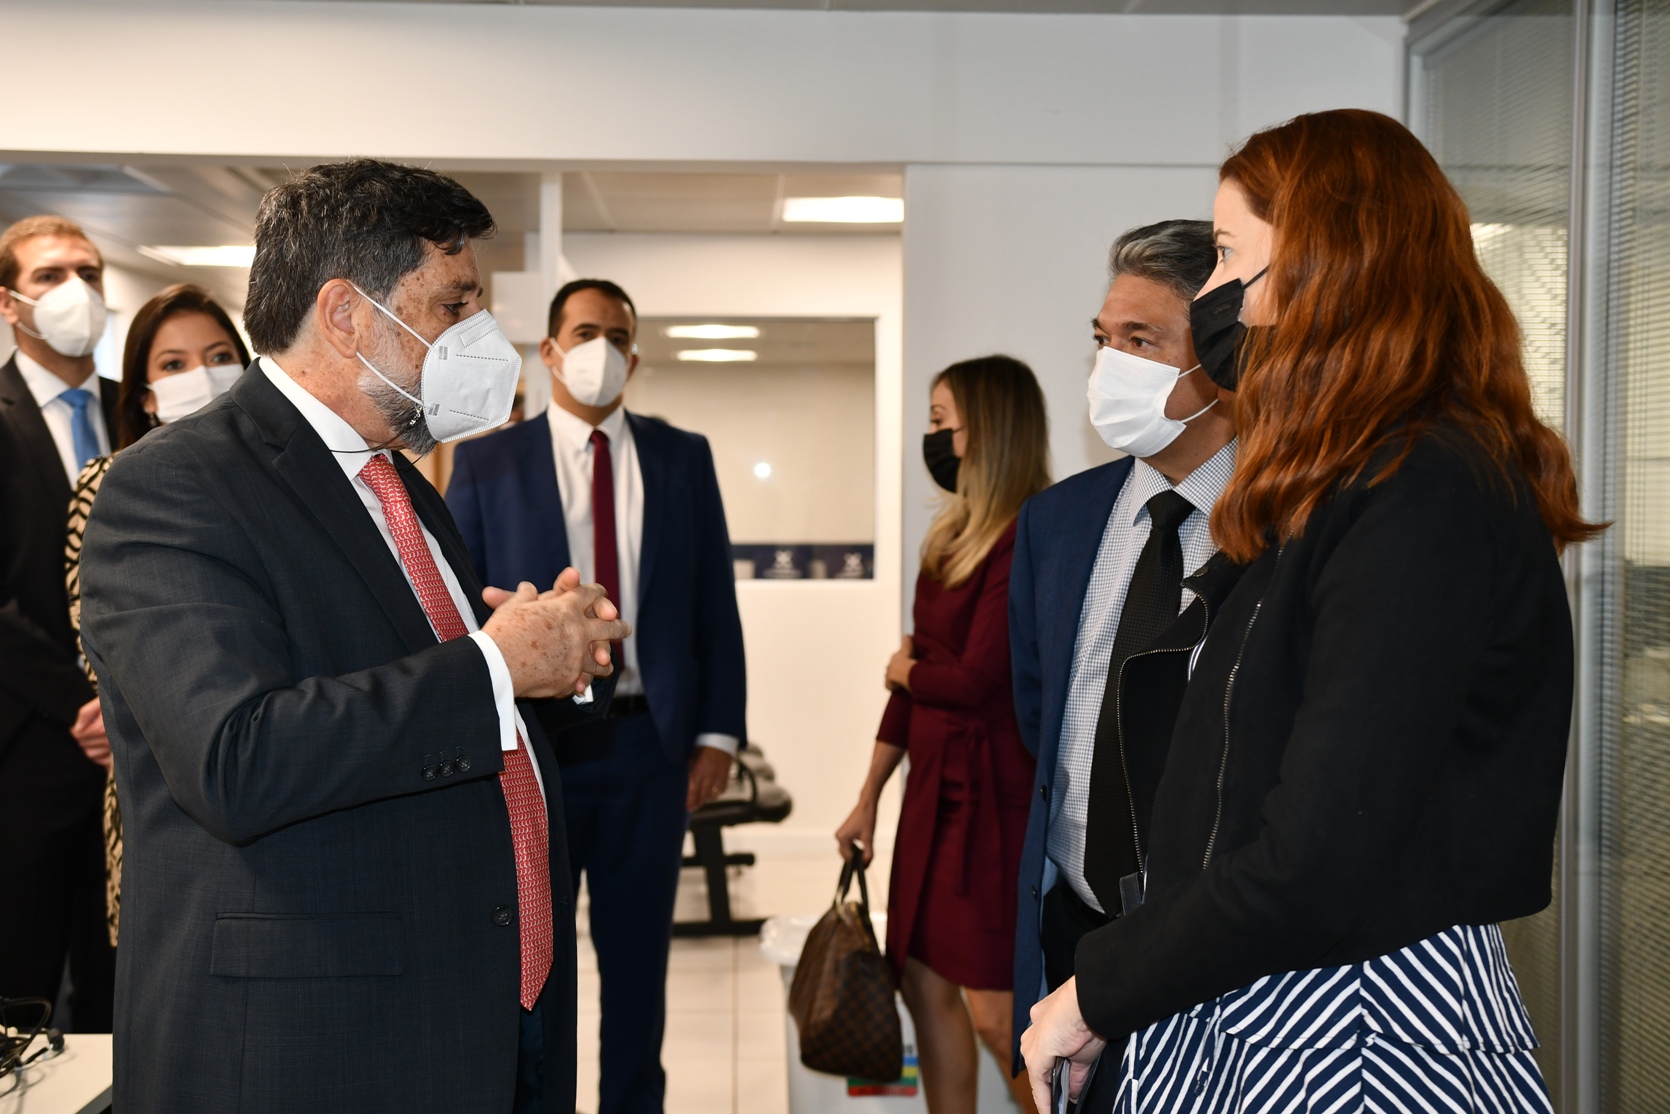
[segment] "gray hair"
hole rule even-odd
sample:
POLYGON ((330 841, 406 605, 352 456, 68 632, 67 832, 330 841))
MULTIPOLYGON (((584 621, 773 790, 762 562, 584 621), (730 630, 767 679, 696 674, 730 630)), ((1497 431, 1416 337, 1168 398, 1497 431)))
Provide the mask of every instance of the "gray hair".
POLYGON ((1186 300, 1193 299, 1216 266, 1217 254, 1213 238, 1213 227, 1210 221, 1174 219, 1129 230, 1118 238, 1109 253, 1109 280, 1128 274, 1160 283, 1174 290, 1186 300))
POLYGON ((348 279, 374 298, 386 299, 402 277, 423 265, 426 242, 454 255, 471 239, 491 236, 495 225, 486 207, 455 180, 429 170, 363 158, 315 166, 265 195, 256 219, 255 250, 243 320, 255 352, 271 354, 289 349, 311 311, 321 286, 335 278, 348 279))

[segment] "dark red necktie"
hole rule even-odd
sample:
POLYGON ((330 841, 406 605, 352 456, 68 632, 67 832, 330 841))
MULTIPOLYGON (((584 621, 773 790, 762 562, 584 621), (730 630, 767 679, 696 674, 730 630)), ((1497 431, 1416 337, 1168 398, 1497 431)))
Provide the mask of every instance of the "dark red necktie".
MULTIPOLYGON (((619 608, 621 601, 616 525, 616 508, 610 440, 601 429, 594 429, 590 439, 593 450, 592 501, 595 579, 606 591, 609 599, 619 608)), ((621 642, 615 641, 611 643, 614 659, 618 666, 623 661, 621 642)))
MULTIPOLYGON (((520 1000, 524 1010, 534 1008, 553 963, 554 945, 547 814, 526 743, 518 732, 517 749, 506 753, 500 780, 510 817, 517 880, 521 963, 520 1000)), ((369 460, 358 475, 378 497, 401 560, 438 637, 444 642, 468 634, 457 606, 442 578, 402 481, 387 458, 380 453, 369 460)))

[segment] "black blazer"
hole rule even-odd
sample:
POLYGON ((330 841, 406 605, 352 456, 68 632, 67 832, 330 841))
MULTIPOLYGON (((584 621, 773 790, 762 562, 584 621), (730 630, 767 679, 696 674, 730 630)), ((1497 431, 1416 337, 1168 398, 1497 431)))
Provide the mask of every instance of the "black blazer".
MULTIPOLYGON (((71 488, 50 432, 13 356, 0 366, 0 760, 33 721, 43 720, 66 729, 93 694, 79 663, 74 634, 69 621, 65 581, 65 549, 71 488)), ((82 781, 93 768, 65 731, 31 731, 31 745, 50 745, 50 753, 40 757, 56 775, 82 781)), ((101 402, 108 430, 114 438, 118 384, 100 378, 101 402)))
POLYGON ((1271 974, 1358 962, 1398 950, 1454 925, 1491 923, 1534 913, 1550 901, 1553 839, 1563 777, 1573 686, 1572 632, 1566 592, 1554 546, 1523 477, 1504 478, 1458 433, 1424 435, 1395 474, 1379 485, 1351 484, 1315 511, 1301 536, 1267 552, 1247 568, 1215 617, 1182 700, 1149 820, 1147 903, 1083 939, 1075 956, 1080 1007, 1093 1030, 1111 1036, 1128 1033, 1271 974))
MULTIPOLYGON (((518 1048, 519 941, 511 828, 496 776, 503 767, 488 669, 471 639, 439 643, 398 564, 331 454, 293 405, 256 369, 213 406, 152 433, 112 464, 88 523, 82 564, 84 646, 98 673, 125 826, 123 933, 117 972, 115 1102, 125 1111, 397 1110, 502 1114, 511 1107, 518 1048)), ((539 727, 528 723, 547 796, 556 957, 541 1001, 547 1033, 546 1111, 570 1114, 574 1106, 575 942, 558 769, 539 727)), ((481 620, 480 584, 439 494, 397 454, 396 463, 420 517, 438 541, 481 620)))

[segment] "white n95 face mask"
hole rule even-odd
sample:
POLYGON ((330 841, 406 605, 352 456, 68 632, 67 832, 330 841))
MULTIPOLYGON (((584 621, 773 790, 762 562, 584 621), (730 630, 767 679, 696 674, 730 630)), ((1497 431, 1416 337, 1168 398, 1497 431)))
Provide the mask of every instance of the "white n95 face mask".
POLYGON ((554 372, 576 401, 589 406, 609 406, 620 396, 628 379, 628 358, 612 343, 602 336, 576 345, 565 352, 557 345, 557 351, 563 355, 562 367, 554 372))
POLYGON ((521 368, 521 356, 486 308, 448 328, 431 344, 385 306, 360 290, 361 295, 426 346, 427 352, 422 367, 419 399, 407 392, 359 354, 360 361, 389 386, 419 407, 431 434, 438 442, 452 441, 497 427, 510 418, 521 368))
POLYGON ((103 296, 77 275, 73 275, 35 300, 11 290, 12 297, 34 308, 34 329, 18 324, 22 331, 44 342, 61 355, 77 358, 91 354, 104 334, 107 318, 107 309, 103 296))
POLYGON ((1165 450, 1185 429, 1188 423, 1216 405, 1216 399, 1190 417, 1179 420, 1165 416, 1165 405, 1178 380, 1198 369, 1199 365, 1185 371, 1108 346, 1100 347, 1087 389, 1089 417, 1100 436, 1110 447, 1141 459, 1165 450))
POLYGON ((156 418, 165 424, 194 413, 228 391, 245 370, 241 365, 233 363, 213 366, 200 366, 192 370, 168 375, 148 385, 156 402, 156 418))

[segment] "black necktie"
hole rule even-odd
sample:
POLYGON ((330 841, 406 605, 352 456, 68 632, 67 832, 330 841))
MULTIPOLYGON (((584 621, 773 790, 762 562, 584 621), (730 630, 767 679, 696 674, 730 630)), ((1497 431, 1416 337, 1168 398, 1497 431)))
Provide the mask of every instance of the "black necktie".
POLYGON ((1141 868, 1133 822, 1134 806, 1118 729, 1117 696, 1120 671, 1125 660, 1142 649, 1178 618, 1184 572, 1179 526, 1196 508, 1173 490, 1165 490, 1152 497, 1146 504, 1150 519, 1150 533, 1138 557, 1121 612, 1110 660, 1103 700, 1095 729, 1084 855, 1084 877, 1106 913, 1114 917, 1140 900, 1140 888, 1122 895, 1121 878, 1136 880, 1141 868))

